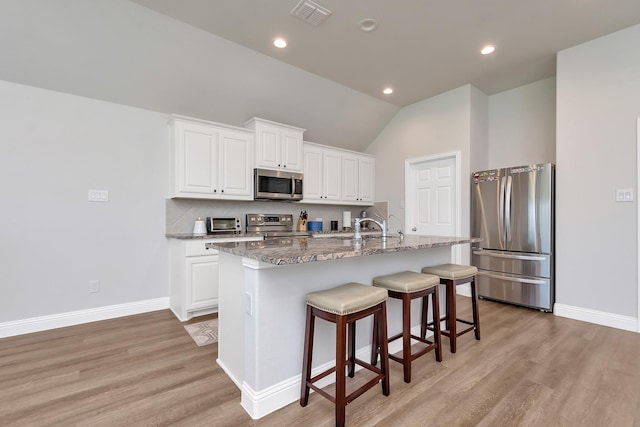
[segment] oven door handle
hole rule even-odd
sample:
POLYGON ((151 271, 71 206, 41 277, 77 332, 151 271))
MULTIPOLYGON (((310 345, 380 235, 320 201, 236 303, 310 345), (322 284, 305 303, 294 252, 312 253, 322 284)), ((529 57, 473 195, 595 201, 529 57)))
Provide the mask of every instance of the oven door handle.
POLYGON ((478 272, 477 275, 496 279, 503 280, 512 281, 526 284, 539 285, 543 285, 547 282, 544 280, 528 279, 516 277, 505 276, 488 273, 482 272, 478 272))
POLYGON ((543 256, 512 255, 495 252, 483 251, 477 250, 479 251, 473 251, 473 255, 484 256, 488 256, 496 258, 511 259, 517 260, 536 261, 543 261, 547 258, 543 256))

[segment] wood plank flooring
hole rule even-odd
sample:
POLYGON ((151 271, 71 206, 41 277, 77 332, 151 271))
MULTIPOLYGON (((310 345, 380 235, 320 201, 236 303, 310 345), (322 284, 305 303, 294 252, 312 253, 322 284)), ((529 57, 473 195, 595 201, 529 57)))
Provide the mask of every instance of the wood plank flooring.
MULTIPOLYGON (((618 330, 488 301, 480 301, 482 341, 475 341, 471 333, 459 337, 457 354, 451 354, 445 343, 442 363, 437 363, 431 353, 414 361, 411 384, 403 383, 401 364, 391 362, 391 395, 384 398, 379 387, 373 388, 347 406, 347 426, 640 426, 640 334, 618 330)), ((239 404, 240 392, 216 364, 217 344, 198 348, 172 313, 168 310, 13 337, 0 339, 0 426, 306 426, 334 426, 333 404, 314 393, 305 409, 296 402, 259 420, 252 420, 239 404)), ((469 315, 469 298, 458 297, 460 313, 469 315)))

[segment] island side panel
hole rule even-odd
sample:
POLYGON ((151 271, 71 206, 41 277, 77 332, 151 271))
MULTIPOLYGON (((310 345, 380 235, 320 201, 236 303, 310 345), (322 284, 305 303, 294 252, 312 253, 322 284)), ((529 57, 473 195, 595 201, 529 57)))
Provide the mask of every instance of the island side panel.
MULTIPOLYGON (((245 314, 245 384, 253 396, 243 396, 243 401, 254 400, 254 412, 249 411, 254 418, 258 418, 299 398, 299 391, 305 319, 305 295, 310 292, 329 288, 353 281, 370 285, 374 277, 405 270, 420 271, 422 267, 451 261, 451 246, 434 248, 308 263, 277 266, 259 263, 250 268, 245 266, 245 291, 252 294, 253 304, 253 316, 245 314), (266 401, 279 402, 277 408, 267 408, 269 404, 259 404, 257 396, 266 401)), ((319 319, 316 324, 313 367, 334 362, 335 326, 319 319)), ((391 299, 388 304, 389 334, 401 331, 401 303, 391 299)), ((371 342, 371 320, 367 319, 357 324, 357 349, 368 350, 371 342)), ((418 308, 420 303, 416 301, 412 323, 417 325, 419 321, 418 308)), ((251 406, 243 404, 246 410, 251 406)))
POLYGON ((218 343, 218 357, 217 362, 239 389, 244 379, 245 314, 244 268, 241 257, 229 254, 221 251, 219 255, 220 266, 219 275, 218 343))

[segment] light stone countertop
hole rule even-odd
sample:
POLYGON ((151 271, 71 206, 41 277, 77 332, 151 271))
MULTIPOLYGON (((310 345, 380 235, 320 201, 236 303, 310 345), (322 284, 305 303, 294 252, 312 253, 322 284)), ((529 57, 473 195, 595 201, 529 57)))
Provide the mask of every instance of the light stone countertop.
POLYGON ((213 242, 248 241, 262 240, 264 236, 254 233, 230 234, 219 235, 205 234, 181 233, 168 233, 164 236, 171 239, 188 240, 209 240, 213 242))
POLYGON ((424 249, 435 247, 478 242, 479 238, 462 237, 406 235, 402 242, 397 236, 389 237, 385 242, 378 236, 363 237, 359 243, 350 238, 315 238, 311 237, 279 238, 267 239, 261 242, 207 243, 207 247, 240 256, 276 265, 298 264, 318 261, 331 260, 424 249))

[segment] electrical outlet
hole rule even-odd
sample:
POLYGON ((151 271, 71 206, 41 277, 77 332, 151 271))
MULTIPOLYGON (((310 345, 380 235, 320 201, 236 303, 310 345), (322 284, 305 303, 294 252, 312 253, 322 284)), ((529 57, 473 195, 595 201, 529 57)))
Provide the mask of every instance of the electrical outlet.
POLYGON ((631 202, 634 200, 633 193, 633 189, 617 189, 616 192, 616 202, 631 202))
POLYGON ((109 200, 109 194, 108 190, 88 190, 88 201, 93 202, 108 202, 109 200))
POLYGON ((100 281, 98 280, 93 280, 89 281, 89 292, 92 293, 96 293, 100 292, 100 281))

